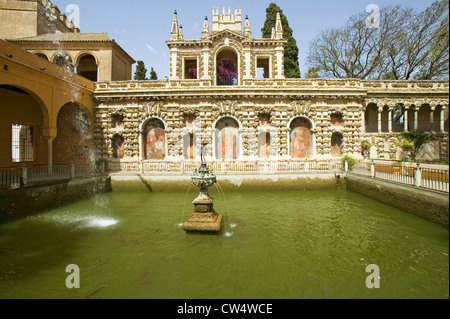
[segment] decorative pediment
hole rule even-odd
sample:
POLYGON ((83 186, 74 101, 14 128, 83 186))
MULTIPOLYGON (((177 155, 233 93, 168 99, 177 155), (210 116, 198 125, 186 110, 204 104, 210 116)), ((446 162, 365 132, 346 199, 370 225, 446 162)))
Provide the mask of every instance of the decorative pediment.
POLYGON ((243 40, 245 37, 241 34, 243 33, 238 33, 238 32, 226 29, 227 30, 219 31, 211 35, 208 39, 210 39, 214 41, 219 40, 223 38, 234 38, 239 40, 243 40))

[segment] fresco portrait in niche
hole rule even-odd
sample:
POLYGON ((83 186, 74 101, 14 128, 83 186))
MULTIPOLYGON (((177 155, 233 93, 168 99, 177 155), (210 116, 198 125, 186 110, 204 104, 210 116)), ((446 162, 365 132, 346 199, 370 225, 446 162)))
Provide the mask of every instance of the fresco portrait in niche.
POLYGON ((305 158, 311 155, 311 125, 309 121, 303 118, 297 118, 291 122, 290 130, 291 128, 290 139, 290 154, 292 158, 305 158))
POLYGON ((234 119, 230 118, 221 118, 216 125, 216 158, 221 159, 237 159, 238 155, 239 131, 239 125, 234 119))
POLYGON ((148 121, 145 127, 145 143, 146 149, 145 153, 146 159, 157 159, 157 160, 165 158, 165 126, 160 120, 156 119, 151 119, 153 120, 148 121))

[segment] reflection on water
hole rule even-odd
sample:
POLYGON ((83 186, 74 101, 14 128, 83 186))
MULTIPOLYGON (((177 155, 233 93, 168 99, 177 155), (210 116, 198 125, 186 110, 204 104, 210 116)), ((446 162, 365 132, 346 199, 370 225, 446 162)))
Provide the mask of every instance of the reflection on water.
POLYGON ((198 193, 109 193, 17 221, 0 224, 0 298, 449 298, 448 229, 351 192, 340 190, 264 192, 228 192, 224 194, 210 190, 217 212, 224 213, 225 227, 219 235, 200 235, 186 234, 180 227, 180 219, 193 208, 191 203, 198 193), (80 269, 81 289, 68 289, 65 285, 66 276, 65 269, 68 264, 77 264, 80 269), (368 264, 379 265, 381 281, 379 289, 368 289, 365 284, 368 264))

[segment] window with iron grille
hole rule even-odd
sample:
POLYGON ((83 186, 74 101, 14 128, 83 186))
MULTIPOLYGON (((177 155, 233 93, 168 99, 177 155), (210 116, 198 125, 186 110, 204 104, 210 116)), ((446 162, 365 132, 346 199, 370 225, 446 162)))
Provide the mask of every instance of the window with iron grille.
POLYGON ((33 127, 31 126, 16 124, 12 124, 12 162, 29 162, 34 161, 34 157, 33 144, 34 144, 33 137, 33 127))

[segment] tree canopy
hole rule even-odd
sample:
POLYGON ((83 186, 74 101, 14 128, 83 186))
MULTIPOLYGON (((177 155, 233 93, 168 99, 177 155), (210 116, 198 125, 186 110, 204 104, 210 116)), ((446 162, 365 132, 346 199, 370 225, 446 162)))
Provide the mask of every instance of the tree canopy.
POLYGON ((143 61, 139 60, 138 62, 137 60, 136 70, 134 76, 134 80, 147 80, 146 76, 147 70, 143 61))
POLYGON ((158 78, 157 74, 154 70, 152 66, 151 68, 150 75, 150 80, 157 80, 158 78))
POLYGON ((276 21, 277 12, 280 12, 281 19, 283 30, 283 38, 289 40, 285 47, 284 59, 285 77, 288 78, 300 78, 301 75, 300 72, 298 54, 299 56, 299 50, 297 46, 297 42, 293 36, 293 31, 290 27, 287 19, 280 7, 278 7, 275 3, 271 3, 266 10, 266 18, 263 29, 261 29, 263 38, 271 38, 272 34, 272 29, 275 25, 276 21))
POLYGON ((366 24, 367 14, 360 13, 352 16, 344 27, 324 30, 310 45, 307 61, 310 67, 314 67, 320 69, 321 76, 336 78, 385 79, 408 80, 448 79, 449 63, 449 25, 448 18, 449 0, 440 0, 435 2, 423 12, 415 12, 413 9, 399 6, 380 8, 380 27, 371 27, 366 24))

